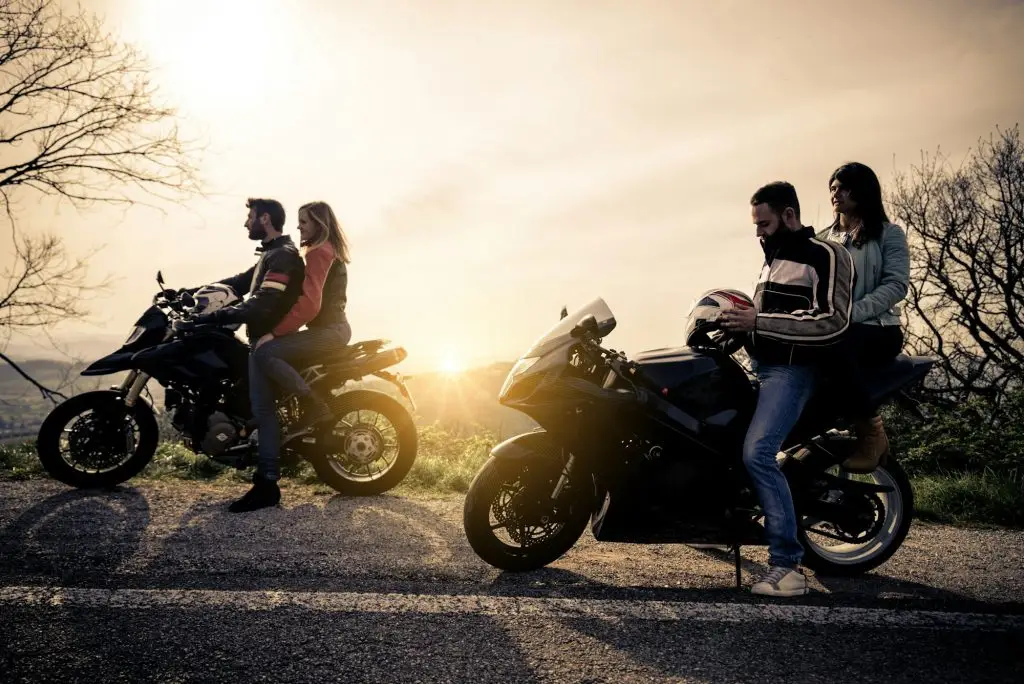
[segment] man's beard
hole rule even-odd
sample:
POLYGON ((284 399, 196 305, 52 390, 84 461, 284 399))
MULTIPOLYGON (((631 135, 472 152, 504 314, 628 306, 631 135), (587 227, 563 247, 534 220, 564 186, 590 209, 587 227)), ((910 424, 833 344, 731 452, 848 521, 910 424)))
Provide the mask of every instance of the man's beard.
POLYGON ((267 235, 266 230, 261 224, 257 223, 250 227, 248 234, 250 240, 257 240, 264 241, 267 235))

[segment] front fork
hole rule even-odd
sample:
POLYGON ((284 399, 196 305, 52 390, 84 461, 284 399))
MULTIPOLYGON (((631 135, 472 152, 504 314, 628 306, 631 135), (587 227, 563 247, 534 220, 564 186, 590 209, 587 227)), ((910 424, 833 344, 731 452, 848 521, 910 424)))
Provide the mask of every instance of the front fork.
POLYGON ((133 408, 151 376, 149 374, 135 370, 131 370, 121 384, 113 388, 124 396, 124 402, 127 407, 133 408))
POLYGON ((575 454, 570 453, 569 457, 564 465, 559 479, 551 495, 551 500, 557 500, 568 481, 575 461, 575 454))

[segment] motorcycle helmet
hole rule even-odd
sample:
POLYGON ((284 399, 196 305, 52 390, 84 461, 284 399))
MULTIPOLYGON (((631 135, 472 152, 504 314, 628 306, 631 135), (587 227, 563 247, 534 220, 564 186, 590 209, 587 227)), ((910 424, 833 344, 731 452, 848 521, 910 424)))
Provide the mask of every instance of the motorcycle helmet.
POLYGON ((742 348, 747 338, 746 333, 731 333, 722 329, 718 320, 721 312, 741 308, 752 308, 754 304, 750 297, 741 291, 728 289, 714 289, 706 292, 699 296, 691 308, 687 319, 685 332, 687 345, 693 347, 714 347, 730 355, 742 348))
POLYGON ((193 309, 193 314, 209 314, 232 304, 239 300, 232 289, 226 285, 218 283, 208 285, 204 286, 195 292, 193 296, 195 301, 193 309))

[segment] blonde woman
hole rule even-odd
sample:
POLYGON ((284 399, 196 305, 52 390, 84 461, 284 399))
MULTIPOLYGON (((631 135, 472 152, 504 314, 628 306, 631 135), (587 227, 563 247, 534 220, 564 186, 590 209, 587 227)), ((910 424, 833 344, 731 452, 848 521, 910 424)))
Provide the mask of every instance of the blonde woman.
POLYGON ((330 410, 322 399, 314 394, 295 368, 315 363, 345 347, 351 339, 351 329, 346 316, 347 265, 350 259, 347 239, 331 207, 323 202, 311 202, 300 207, 298 214, 299 220, 300 246, 304 248, 305 272, 301 295, 290 310, 271 332, 259 339, 253 352, 256 367, 284 393, 298 395, 301 411, 300 428, 334 420, 330 410), (306 330, 299 330, 305 324, 306 330))

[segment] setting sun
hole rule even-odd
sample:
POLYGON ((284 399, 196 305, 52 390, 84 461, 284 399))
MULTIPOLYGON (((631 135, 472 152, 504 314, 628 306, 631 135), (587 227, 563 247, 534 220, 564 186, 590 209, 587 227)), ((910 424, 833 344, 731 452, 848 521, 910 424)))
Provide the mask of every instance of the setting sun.
POLYGON ((441 360, 440 368, 443 373, 450 375, 455 375, 461 373, 465 368, 465 364, 455 356, 451 355, 447 355, 441 360))

